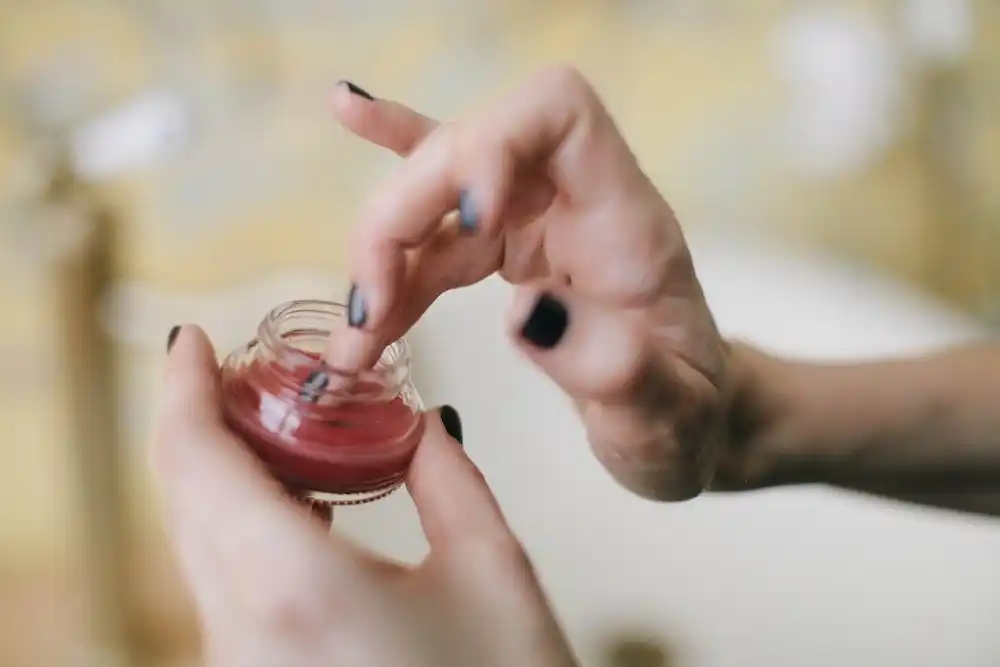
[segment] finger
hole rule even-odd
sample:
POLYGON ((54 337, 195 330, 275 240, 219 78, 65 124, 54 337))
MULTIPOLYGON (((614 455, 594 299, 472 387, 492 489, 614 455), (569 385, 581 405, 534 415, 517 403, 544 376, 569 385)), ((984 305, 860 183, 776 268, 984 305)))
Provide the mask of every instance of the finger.
POLYGON ((513 177, 521 170, 537 170, 540 163, 555 183, 562 205, 593 213, 584 221, 595 229, 579 231, 579 239, 567 245, 563 258, 569 271, 580 270, 580 286, 591 285, 613 295, 632 295, 659 286, 659 278, 644 260, 638 268, 618 269, 602 281, 593 276, 607 272, 607 266, 594 268, 593 260, 607 251, 625 255, 628 263, 660 252, 666 234, 661 207, 651 205, 650 186, 596 95, 578 74, 562 69, 542 74, 483 117, 467 125, 439 127, 414 151, 410 158, 364 209, 360 232, 354 248, 357 310, 356 327, 374 329, 381 327, 401 297, 403 253, 425 242, 439 227, 442 216, 458 206, 463 228, 470 233, 494 236, 508 204, 513 177), (609 225, 617 217, 630 217, 630 225, 609 225))
POLYGON ((588 300, 573 289, 552 281, 543 281, 521 286, 517 289, 508 313, 508 332, 514 344, 549 375, 565 392, 579 399, 613 401, 629 392, 649 360, 647 337, 640 314, 606 307, 588 300))
POLYGON ((465 453, 462 443, 462 426, 459 415, 453 408, 446 406, 437 411, 426 413, 426 426, 423 439, 418 447, 408 474, 407 485, 418 511, 423 528, 433 551, 461 550, 468 545, 494 545, 507 543, 513 539, 498 504, 483 475, 465 453))
POLYGON ((716 448, 704 445, 703 438, 688 437, 687 429, 701 434, 714 416, 707 413, 715 404, 713 386, 701 375, 676 361, 649 336, 644 310, 622 311, 590 302, 573 289, 550 283, 519 287, 509 314, 509 335, 515 344, 577 402, 597 458, 622 485, 644 496, 662 500, 678 500, 696 496, 708 481, 701 474, 710 468, 702 458, 716 448), (692 442, 703 444, 692 448, 692 442))
POLYGON ((340 82, 335 88, 331 98, 332 109, 339 122, 348 130, 364 139, 404 157, 408 155, 438 126, 438 122, 419 113, 402 104, 388 100, 372 99, 355 86, 346 82, 340 82))
POLYGON ((368 368, 376 362, 387 345, 405 335, 440 295, 449 290, 474 284, 498 271, 506 281, 518 283, 548 275, 549 267, 545 255, 544 240, 545 228, 541 225, 524 223, 531 220, 551 202, 553 194, 550 184, 542 180, 526 182, 511 201, 506 217, 504 237, 496 238, 462 233, 457 222, 458 212, 447 215, 440 228, 421 246, 407 252, 401 291, 395 306, 382 326, 375 329, 349 328, 332 337, 326 353, 326 361, 335 368, 368 368))
POLYGON ((272 600, 286 601, 291 593, 321 588, 328 583, 357 580, 358 563, 352 547, 342 540, 329 540, 325 529, 294 504, 244 444, 226 428, 221 409, 222 388, 215 353, 203 331, 195 327, 184 327, 177 336, 167 362, 166 379, 153 440, 153 465, 166 496, 170 531, 187 567, 201 587, 197 594, 205 598, 222 597, 243 608, 267 614, 273 609, 272 600))
POLYGON ((229 522, 248 503, 255 505, 272 504, 278 507, 287 507, 286 498, 280 486, 268 476, 263 467, 227 427, 223 418, 221 378, 215 353, 205 334, 199 328, 188 326, 180 330, 168 357, 164 390, 161 397, 153 447, 154 469, 165 488, 167 499, 180 520, 197 520, 218 523, 229 522))
MULTIPOLYGON (((405 335, 442 293, 454 288, 474 284, 497 270, 497 263, 483 265, 468 260, 490 254, 499 257, 502 240, 491 241, 480 236, 469 236, 459 233, 454 225, 446 225, 421 247, 407 253, 400 299, 381 327, 374 329, 348 328, 331 337, 325 354, 326 362, 335 368, 351 369, 372 367, 387 346, 405 335)), ((538 268, 529 266, 525 270, 538 268)))
MULTIPOLYGON (((466 174, 470 182, 481 182, 489 185, 475 194, 455 188, 446 188, 451 194, 441 197, 439 184, 422 193, 413 188, 413 173, 422 173, 431 180, 447 168, 452 153, 453 131, 439 129, 420 145, 400 171, 384 188, 386 195, 372 200, 356 234, 357 256, 368 260, 356 263, 353 273, 355 278, 350 301, 354 305, 352 327, 370 331, 383 327, 405 293, 406 254, 427 243, 441 231, 446 220, 456 219, 458 228, 464 234, 480 236, 488 241, 495 239, 495 235, 486 231, 496 229, 496 225, 485 223, 500 216, 513 176, 513 164, 502 155, 496 160, 467 165, 466 174), (395 206, 404 199, 410 200, 413 206, 410 215, 405 215, 395 206), (388 221, 411 221, 420 218, 421 225, 391 225, 388 221), (445 217, 457 207, 458 217, 445 217)), ((492 257, 469 256, 471 260, 495 266, 496 251, 492 257)))

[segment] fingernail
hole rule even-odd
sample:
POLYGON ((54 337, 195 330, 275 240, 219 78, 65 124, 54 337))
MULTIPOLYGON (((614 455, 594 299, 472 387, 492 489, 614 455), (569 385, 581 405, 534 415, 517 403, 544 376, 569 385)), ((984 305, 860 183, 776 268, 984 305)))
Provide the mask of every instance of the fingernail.
POLYGON ((307 378, 300 388, 299 394, 301 399, 310 403, 317 403, 321 395, 328 387, 330 383, 330 377, 328 373, 322 370, 314 370, 307 378))
POLYGON ((451 406, 445 405, 439 409, 440 418, 445 429, 449 436, 456 440, 459 444, 463 444, 463 436, 461 419, 457 411, 451 406))
POLYGON ((285 487, 285 492, 289 499, 297 503, 302 507, 308 509, 312 516, 318 519, 325 524, 329 525, 333 517, 333 508, 330 503, 312 498, 303 492, 295 490, 289 487, 285 487))
POLYGON ((568 310, 562 302, 550 294, 543 293, 539 297, 530 315, 521 329, 521 336, 531 344, 544 350, 552 349, 560 343, 568 327, 569 321, 568 310))
POLYGON ((370 101, 374 101, 375 99, 372 95, 363 89, 351 82, 344 79, 341 83, 345 85, 351 93, 358 96, 370 101))
POLYGON ((175 326, 168 332, 167 343, 167 350, 168 354, 172 349, 181 330, 181 326, 175 326))
POLYGON ((312 499, 307 499, 305 502, 310 511, 311 515, 327 526, 332 522, 333 516, 333 506, 326 502, 312 499))
POLYGON ((473 233, 477 230, 479 222, 475 207, 471 195, 467 190, 463 190, 460 194, 459 201, 459 230, 464 233, 473 233))
POLYGON ((348 321, 348 325, 353 328, 360 328, 364 326, 367 318, 367 307, 357 284, 353 283, 349 292, 347 309, 348 321))

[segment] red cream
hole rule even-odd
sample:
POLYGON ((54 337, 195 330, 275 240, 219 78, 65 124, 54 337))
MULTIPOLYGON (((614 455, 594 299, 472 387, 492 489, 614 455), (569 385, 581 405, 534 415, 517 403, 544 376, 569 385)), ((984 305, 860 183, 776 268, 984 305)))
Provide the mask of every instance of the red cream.
POLYGON ((419 401, 406 375, 395 374, 393 383, 382 381, 383 374, 348 382, 341 376, 330 384, 341 384, 335 391, 328 386, 332 373, 322 365, 317 353, 282 345, 276 350, 257 341, 230 356, 223 368, 224 410, 228 425, 243 438, 279 481, 303 496, 336 504, 352 504, 377 499, 398 487, 403 480, 423 431, 419 401))

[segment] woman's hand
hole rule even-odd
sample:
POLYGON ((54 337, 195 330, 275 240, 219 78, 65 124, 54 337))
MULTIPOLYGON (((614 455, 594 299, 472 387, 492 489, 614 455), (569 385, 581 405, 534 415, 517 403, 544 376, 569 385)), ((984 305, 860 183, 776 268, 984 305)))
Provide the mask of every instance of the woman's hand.
POLYGON ((352 330, 332 341, 326 358, 334 366, 348 368, 374 363, 384 346, 407 331, 442 292, 475 283, 496 272, 519 287, 510 315, 511 340, 576 401, 598 460, 625 486, 647 497, 668 500, 692 498, 711 482, 725 435, 728 347, 720 337, 702 293, 681 229, 670 207, 643 172, 593 88, 575 70, 555 69, 542 73, 471 121, 441 125, 399 104, 372 98, 352 84, 339 85, 334 98, 335 113, 348 129, 407 158, 400 169, 366 206, 350 254, 355 281, 348 299, 352 330))
POLYGON ((415 667, 482 666, 567 667, 576 664, 521 547, 511 533, 485 481, 461 448, 461 427, 454 412, 447 410, 446 427, 438 413, 428 413, 426 434, 417 451, 407 482, 432 551, 418 568, 387 561, 329 532, 329 527, 283 493, 241 441, 224 426, 220 411, 220 380, 215 354, 205 335, 196 327, 185 327, 176 338, 169 358, 165 391, 154 439, 154 465, 165 491, 169 528, 201 615, 209 666, 379 667, 402 664, 415 667))

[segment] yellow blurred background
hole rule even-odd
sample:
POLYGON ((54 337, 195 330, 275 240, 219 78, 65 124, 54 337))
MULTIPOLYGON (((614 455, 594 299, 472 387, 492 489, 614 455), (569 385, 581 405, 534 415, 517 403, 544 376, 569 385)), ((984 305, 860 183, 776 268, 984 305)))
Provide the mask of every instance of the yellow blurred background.
POLYGON ((240 341, 269 302, 307 291, 332 294, 343 278, 341 240, 363 198, 393 166, 394 159, 348 136, 330 120, 325 97, 341 77, 440 118, 455 118, 488 101, 545 64, 561 61, 579 66, 601 91, 648 172, 673 204, 686 228, 725 234, 766 232, 877 267, 938 296, 988 324, 1000 310, 1000 5, 990 0, 725 1, 677 0, 424 0, 228 0, 0 0, 0 304, 0 427, 5 455, 0 471, 0 666, 61 665, 86 646, 130 656, 123 664, 180 665, 198 653, 194 621, 158 524, 142 456, 149 409, 172 316, 211 322, 222 346, 240 341))

